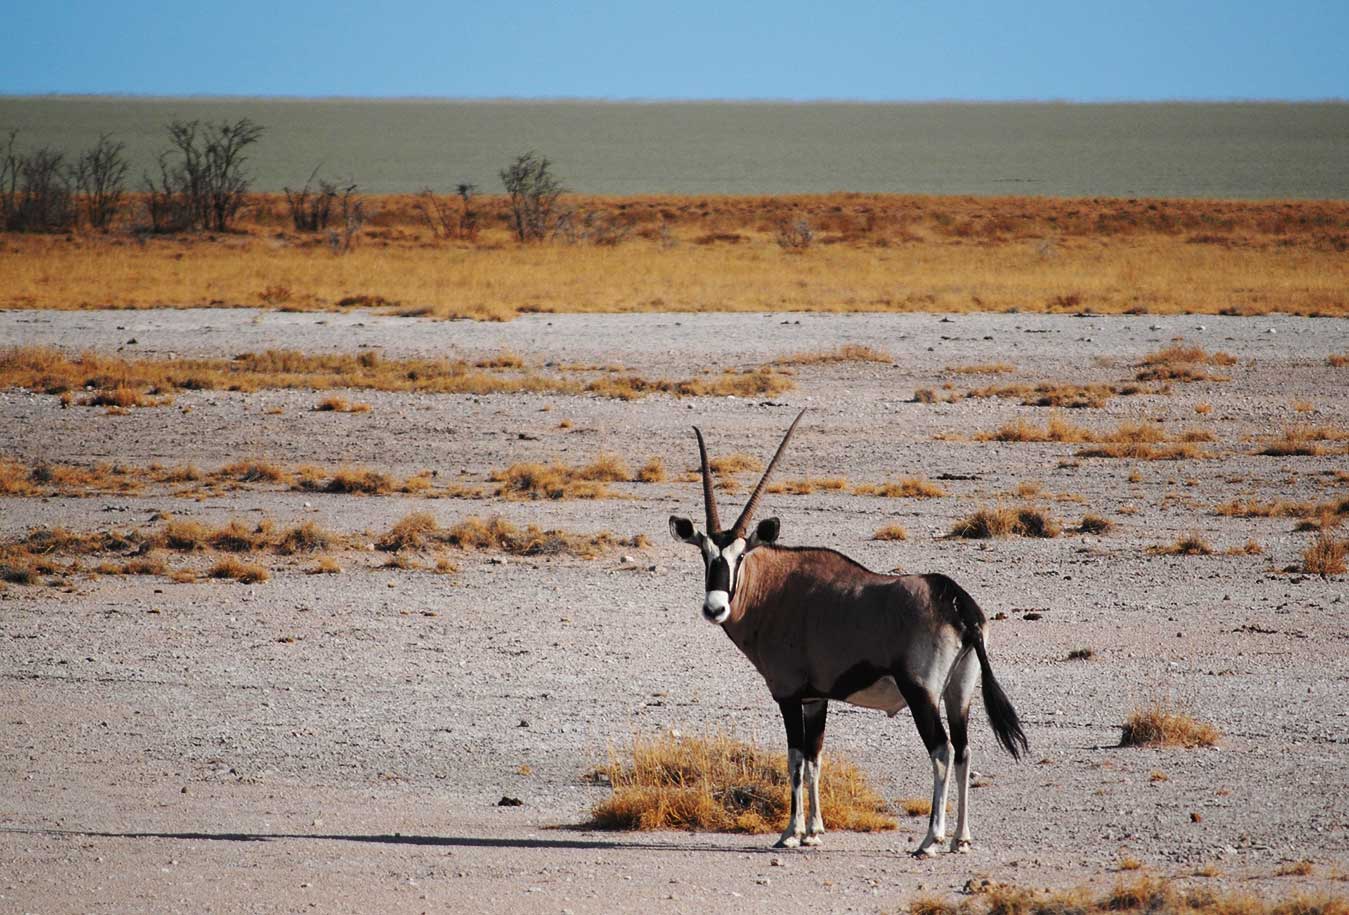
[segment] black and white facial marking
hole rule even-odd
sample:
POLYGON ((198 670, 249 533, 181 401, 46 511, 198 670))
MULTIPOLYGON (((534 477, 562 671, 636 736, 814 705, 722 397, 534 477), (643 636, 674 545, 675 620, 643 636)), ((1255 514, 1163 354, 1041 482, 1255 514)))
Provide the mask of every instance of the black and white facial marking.
POLYGON ((690 520, 672 515, 669 523, 672 537, 677 541, 697 545, 702 553, 705 565, 706 583, 705 598, 702 609, 703 617, 715 625, 724 624, 729 617, 742 562, 747 554, 757 546, 776 540, 780 527, 778 518, 770 518, 760 522, 748 538, 737 536, 734 531, 715 532, 709 535, 695 529, 690 520))

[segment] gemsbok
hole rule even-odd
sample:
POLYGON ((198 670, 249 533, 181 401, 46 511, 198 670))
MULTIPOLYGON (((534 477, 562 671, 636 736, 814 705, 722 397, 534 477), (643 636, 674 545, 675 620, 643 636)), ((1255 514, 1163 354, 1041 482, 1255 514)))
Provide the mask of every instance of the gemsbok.
POLYGON ((1028 748, 1015 708, 994 677, 986 650, 987 618, 966 591, 945 575, 890 575, 875 573, 832 548, 777 546, 781 524, 774 516, 749 526, 766 486, 805 410, 790 427, 732 528, 721 528, 703 434, 697 429, 706 517, 706 533, 682 516, 669 517, 673 539, 700 547, 705 565, 706 591, 702 615, 725 632, 764 678, 782 713, 787 737, 791 788, 791 819, 777 846, 818 845, 824 829, 819 793, 820 760, 830 699, 895 715, 908 706, 932 762, 933 786, 928 833, 914 855, 931 857, 945 841, 948 773, 954 765, 958 794, 958 820, 950 851, 966 851, 971 842, 968 814, 970 760, 968 721, 976 674, 980 672, 985 709, 998 742, 1016 759, 1028 748), (810 823, 805 822, 803 786, 809 787, 810 823), (949 739, 938 707, 945 701, 949 739))

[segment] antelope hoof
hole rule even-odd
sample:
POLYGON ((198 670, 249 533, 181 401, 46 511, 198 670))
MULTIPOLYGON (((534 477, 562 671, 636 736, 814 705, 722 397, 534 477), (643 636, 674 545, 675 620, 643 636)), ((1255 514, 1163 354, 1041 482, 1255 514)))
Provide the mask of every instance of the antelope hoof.
POLYGON ((972 845, 972 840, 969 838, 959 838, 953 840, 950 846, 950 853, 965 854, 970 852, 972 845))
POLYGON ((802 843, 802 838, 799 834, 792 832, 787 832, 782 835, 779 840, 775 843, 774 847, 779 848, 794 848, 799 847, 802 843))
POLYGON ((814 847, 822 844, 822 838, 820 833, 810 833, 802 838, 801 845, 814 847))
POLYGON ((940 843, 932 843, 926 842, 911 854, 915 859, 926 859, 935 857, 937 854, 937 845, 940 843))

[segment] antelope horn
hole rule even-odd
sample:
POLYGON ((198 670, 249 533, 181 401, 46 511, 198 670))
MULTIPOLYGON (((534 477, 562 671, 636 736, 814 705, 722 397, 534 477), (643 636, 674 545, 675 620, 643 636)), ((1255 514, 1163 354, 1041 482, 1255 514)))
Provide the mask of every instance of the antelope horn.
POLYGON ((804 408, 798 415, 786 432, 783 439, 760 480, 741 513, 733 529, 735 536, 744 537, 758 503, 769 479, 784 451, 797 425, 806 412, 804 408))
POLYGON ((694 429, 699 447, 706 516, 707 533, 712 534, 721 530, 718 511, 713 488, 713 483, 704 440, 701 432, 695 425, 694 429))

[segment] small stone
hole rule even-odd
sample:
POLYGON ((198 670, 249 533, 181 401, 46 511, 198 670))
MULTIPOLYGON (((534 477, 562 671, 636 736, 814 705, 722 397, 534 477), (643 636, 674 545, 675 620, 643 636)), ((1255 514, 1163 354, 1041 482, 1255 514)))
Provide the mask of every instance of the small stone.
POLYGON ((782 858, 778 857, 773 857, 770 862, 770 866, 775 867, 784 867, 785 863, 782 858))
POLYGON ((523 806, 523 801, 518 798, 503 795, 501 799, 498 801, 496 806, 501 807, 516 807, 523 806))
POLYGON ((767 886, 771 884, 770 878, 766 877, 760 877, 756 879, 756 884, 763 886, 767 886))

